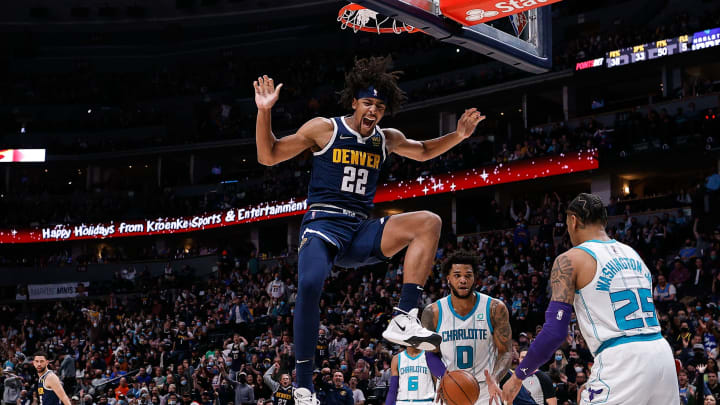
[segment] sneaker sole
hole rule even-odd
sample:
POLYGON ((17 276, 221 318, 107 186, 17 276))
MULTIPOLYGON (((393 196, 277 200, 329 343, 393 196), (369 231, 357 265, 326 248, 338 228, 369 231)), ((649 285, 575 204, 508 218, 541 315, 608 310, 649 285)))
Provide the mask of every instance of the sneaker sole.
POLYGON ((437 350, 442 342, 442 337, 438 334, 433 334, 425 337, 417 336, 413 336, 409 338, 405 339, 395 337, 390 334, 387 335, 383 333, 383 338, 393 343, 405 346, 411 346, 417 349, 422 350, 432 351, 437 350))

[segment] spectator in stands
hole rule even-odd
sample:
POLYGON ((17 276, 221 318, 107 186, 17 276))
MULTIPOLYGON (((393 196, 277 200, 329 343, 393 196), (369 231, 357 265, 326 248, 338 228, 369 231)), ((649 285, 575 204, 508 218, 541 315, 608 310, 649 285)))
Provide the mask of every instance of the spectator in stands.
POLYGON ((267 286, 266 289, 267 294, 272 298, 278 300, 283 297, 284 297, 285 293, 285 286, 284 282, 280 278, 279 273, 275 273, 274 278, 267 286))
POLYGON ((247 299, 247 296, 243 296, 242 302, 239 297, 233 297, 232 305, 229 310, 229 314, 228 323, 234 323, 237 325, 241 325, 247 322, 252 322, 254 319, 248 308, 246 303, 247 299))
POLYGON ((344 376, 342 372, 336 371, 333 375, 331 384, 326 385, 321 393, 322 395, 321 403, 324 405, 354 405, 354 398, 352 390, 344 383, 344 376))
POLYGON ((119 385, 114 391, 114 395, 116 400, 120 400, 122 396, 124 398, 129 390, 130 389, 127 383, 127 379, 125 377, 121 377, 119 381, 119 385))
POLYGON ((688 405, 692 399, 695 395, 695 387, 689 383, 688 374, 686 370, 680 370, 678 374, 678 379, 680 395, 681 405, 688 405))
POLYGON ((364 405, 366 400, 363 391, 358 388, 358 377, 353 375, 350 379, 349 388, 352 390, 354 402, 355 405, 364 405))
POLYGON ((677 292, 676 288, 673 284, 667 283, 666 278, 662 273, 657 276, 657 284, 654 290, 653 295, 654 301, 660 305, 664 309, 668 308, 664 303, 669 303, 677 301, 677 292))
POLYGON ((227 375, 224 367, 222 367, 221 372, 226 381, 233 387, 235 392, 234 401, 235 404, 246 405, 256 405, 254 391, 247 383, 247 373, 243 372, 238 373, 236 381, 231 380, 227 375))
POLYGON ((3 371, 5 376, 4 383, 3 400, 2 398, 3 404, 8 405, 10 404, 15 405, 19 398, 22 390, 23 384, 23 378, 19 376, 14 374, 14 371, 12 367, 6 366, 3 371))
POLYGON ((73 392, 75 384, 76 378, 75 359, 71 355, 72 351, 68 349, 67 353, 61 354, 62 361, 60 367, 60 373, 59 377, 63 383, 64 387, 69 392, 73 392))
POLYGON ((690 277, 690 273, 686 266, 677 256, 673 266, 673 269, 670 273, 669 282, 676 287, 676 289, 684 294, 688 292, 687 290, 688 286, 686 283, 690 277))

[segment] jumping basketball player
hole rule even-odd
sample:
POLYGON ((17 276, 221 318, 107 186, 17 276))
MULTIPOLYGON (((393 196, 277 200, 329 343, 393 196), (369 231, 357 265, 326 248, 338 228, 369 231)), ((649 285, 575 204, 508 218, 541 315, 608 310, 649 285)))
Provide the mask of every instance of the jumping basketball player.
POLYGON ((606 235, 607 213, 598 195, 581 193, 568 205, 566 223, 573 248, 557 257, 551 272, 552 299, 546 312, 546 322, 513 375, 503 387, 503 399, 511 402, 522 385, 522 380, 547 361, 566 338, 572 311, 574 306, 580 330, 595 358, 590 377, 582 394, 581 404, 679 404, 678 386, 672 350, 661 334, 652 297, 651 273, 638 254, 631 247, 611 239, 606 235))
POLYGON ((59 379, 56 374, 47 368, 48 363, 47 354, 40 351, 34 354, 33 365, 38 373, 39 379, 37 385, 37 389, 39 401, 39 405, 59 405, 61 401, 65 405, 71 405, 70 399, 67 396, 59 379))
POLYGON ((407 139, 403 133, 395 129, 381 129, 378 124, 386 113, 396 113, 406 97, 397 84, 397 74, 388 72, 389 58, 358 59, 353 69, 346 76, 346 86, 341 95, 341 102, 355 112, 346 116, 331 118, 315 118, 307 122, 294 134, 278 139, 273 135, 271 127, 271 109, 278 99, 282 84, 275 86, 273 79, 263 75, 254 83, 256 104, 258 108, 256 131, 258 161, 265 165, 274 165, 294 157, 308 149, 314 153, 313 167, 308 192, 309 211, 304 216, 300 232, 298 291, 295 310, 294 331, 298 388, 295 395, 297 405, 308 405, 316 403, 312 382, 312 374, 319 321, 319 300, 325 280, 333 265, 350 268, 376 263, 385 260, 406 248, 401 296, 395 316, 382 337, 397 344, 432 350, 440 343, 440 336, 423 328, 417 318, 417 305, 430 271, 441 228, 440 217, 428 211, 407 213, 376 219, 367 219, 372 207, 381 165, 390 152, 416 160, 428 160, 440 155, 470 136, 484 117, 474 109, 466 110, 458 122, 456 131, 432 140, 418 141, 407 139))
POLYGON ((441 379, 445 372, 445 367, 439 357, 433 353, 419 350, 409 346, 406 349, 393 357, 391 365, 391 376, 389 389, 384 405, 422 405, 417 402, 430 404, 435 400, 436 392, 435 388, 437 379, 441 379))
POLYGON ((474 290, 477 259, 461 252, 450 257, 443 267, 451 294, 427 306, 422 313, 422 325, 441 334, 442 340, 440 347, 441 357, 448 371, 465 370, 474 375, 480 386, 480 393, 476 404, 488 404, 491 398, 500 400, 501 390, 494 384, 487 384, 485 371, 489 370, 492 376, 497 380, 505 376, 511 365, 511 343, 512 335, 507 308, 504 303, 474 290))

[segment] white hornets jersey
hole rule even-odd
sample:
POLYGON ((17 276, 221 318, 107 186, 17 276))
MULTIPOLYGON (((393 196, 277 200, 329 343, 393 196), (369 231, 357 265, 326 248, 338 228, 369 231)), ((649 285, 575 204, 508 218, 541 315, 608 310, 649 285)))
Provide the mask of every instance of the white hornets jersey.
POLYGON ((443 338, 440 347, 443 361, 447 367, 447 371, 464 370, 474 375, 477 381, 485 381, 484 370, 493 370, 497 356, 497 352, 492 335, 493 331, 490 316, 490 309, 492 298, 484 294, 475 292, 476 300, 475 305, 466 316, 461 316, 454 310, 450 295, 437 301, 438 311, 438 321, 436 331, 443 338))
POLYGON ((653 300, 652 287, 652 277, 649 270, 640 257, 632 248, 615 240, 605 241, 589 240, 576 247, 594 257, 597 263, 595 275, 590 283, 575 293, 574 306, 580 329, 591 351, 596 355, 606 348, 629 342, 658 340, 661 336, 653 300))
POLYGON ((425 351, 420 352, 417 356, 411 357, 405 350, 398 355, 397 367, 398 365, 399 382, 397 399, 397 403, 404 402, 408 403, 413 402, 432 402, 435 398, 435 383, 426 360, 425 351))

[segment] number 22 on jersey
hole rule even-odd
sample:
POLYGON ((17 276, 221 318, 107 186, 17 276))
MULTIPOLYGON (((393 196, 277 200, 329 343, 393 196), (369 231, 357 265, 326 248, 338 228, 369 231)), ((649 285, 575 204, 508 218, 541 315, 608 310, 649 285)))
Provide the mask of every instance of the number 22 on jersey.
POLYGON ((364 195, 366 190, 366 185, 369 173, 367 169, 350 166, 345 166, 343 172, 344 172, 344 176, 342 180, 341 189, 343 191, 356 193, 360 195, 364 195))

